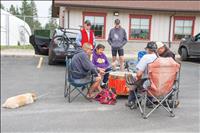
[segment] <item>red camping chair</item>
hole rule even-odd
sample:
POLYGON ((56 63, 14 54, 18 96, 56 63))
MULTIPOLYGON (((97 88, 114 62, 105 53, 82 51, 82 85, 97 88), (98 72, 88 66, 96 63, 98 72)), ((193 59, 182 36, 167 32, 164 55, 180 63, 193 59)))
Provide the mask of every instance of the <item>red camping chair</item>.
POLYGON ((175 61, 170 57, 171 58, 165 58, 159 57, 153 62, 149 64, 148 65, 148 78, 147 82, 150 82, 149 87, 145 88, 143 91, 139 91, 140 93, 136 93, 137 95, 139 94, 140 99, 136 97, 137 104, 139 105, 140 111, 144 119, 148 118, 152 112, 153 112, 158 108, 162 106, 169 114, 170 112, 170 116, 174 117, 175 116, 173 111, 175 106, 178 101, 179 82, 180 74, 180 64, 175 61), (147 113, 146 112, 146 102, 149 101, 152 105, 153 103, 153 109, 147 113), (173 102, 173 107, 169 106, 169 99, 173 102), (153 98, 154 102, 150 98, 149 100, 149 96, 153 98))

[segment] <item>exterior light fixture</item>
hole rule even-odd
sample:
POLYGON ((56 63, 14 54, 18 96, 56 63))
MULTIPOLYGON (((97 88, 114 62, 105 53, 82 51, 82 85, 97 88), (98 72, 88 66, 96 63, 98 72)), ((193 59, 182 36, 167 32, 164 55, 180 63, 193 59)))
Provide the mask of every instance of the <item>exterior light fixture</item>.
POLYGON ((114 16, 119 16, 119 12, 117 11, 115 11, 114 14, 114 16))

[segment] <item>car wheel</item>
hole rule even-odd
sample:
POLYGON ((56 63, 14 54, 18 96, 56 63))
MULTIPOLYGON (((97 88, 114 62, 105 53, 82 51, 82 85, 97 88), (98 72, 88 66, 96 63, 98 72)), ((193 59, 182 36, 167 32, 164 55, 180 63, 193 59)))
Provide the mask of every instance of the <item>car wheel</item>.
POLYGON ((188 56, 186 48, 181 48, 181 60, 185 61, 186 59, 187 61, 188 56))

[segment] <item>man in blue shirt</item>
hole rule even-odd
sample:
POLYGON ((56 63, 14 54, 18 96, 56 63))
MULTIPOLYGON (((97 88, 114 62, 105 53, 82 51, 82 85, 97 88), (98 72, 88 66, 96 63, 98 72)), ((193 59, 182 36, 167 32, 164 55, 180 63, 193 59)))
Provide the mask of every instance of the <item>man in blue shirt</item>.
POLYGON ((88 74, 90 71, 93 76, 94 74, 94 78, 92 82, 93 82, 91 88, 89 90, 88 94, 88 98, 92 98, 92 94, 97 88, 100 92, 101 90, 100 84, 101 80, 101 74, 102 76, 105 72, 103 70, 99 69, 90 61, 89 56, 91 56, 93 47, 92 49, 92 47, 91 44, 87 43, 85 43, 82 48, 80 48, 78 52, 73 56, 71 64, 72 68, 72 77, 75 79, 86 81, 90 80, 91 76, 92 75, 88 75, 88 74), (73 71, 75 71, 78 73, 73 73, 73 71))

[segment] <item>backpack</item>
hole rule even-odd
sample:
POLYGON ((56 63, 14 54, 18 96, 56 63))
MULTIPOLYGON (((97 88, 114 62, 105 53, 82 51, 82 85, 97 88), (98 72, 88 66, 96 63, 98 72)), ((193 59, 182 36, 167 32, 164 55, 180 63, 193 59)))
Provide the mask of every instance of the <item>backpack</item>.
POLYGON ((97 95, 95 98, 95 100, 100 102, 102 104, 114 105, 116 102, 116 94, 112 91, 110 89, 106 88, 107 89, 104 89, 98 94, 97 95))

